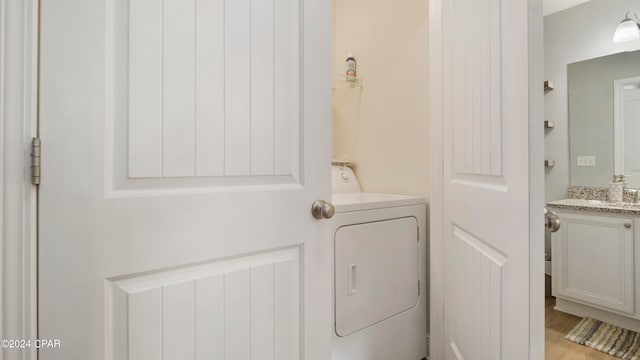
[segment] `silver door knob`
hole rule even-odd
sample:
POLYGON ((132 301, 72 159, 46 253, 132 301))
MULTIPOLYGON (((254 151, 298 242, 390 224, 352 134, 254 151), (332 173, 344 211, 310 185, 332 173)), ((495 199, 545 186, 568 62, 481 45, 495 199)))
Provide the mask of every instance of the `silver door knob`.
POLYGON ((332 218, 335 212, 334 206, 329 202, 322 200, 316 200, 312 205, 311 211, 314 218, 319 219, 328 219, 332 218))
POLYGON ((560 228, 561 223, 559 218, 556 213, 552 211, 545 207, 544 211, 545 215, 545 230, 552 233, 557 232, 560 228))

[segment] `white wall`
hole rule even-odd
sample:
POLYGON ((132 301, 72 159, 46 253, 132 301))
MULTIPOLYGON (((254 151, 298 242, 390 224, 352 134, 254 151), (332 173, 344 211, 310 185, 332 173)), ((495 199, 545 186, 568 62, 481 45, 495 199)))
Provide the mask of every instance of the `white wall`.
POLYGON ((590 0, 543 0, 543 13, 545 16, 553 13, 558 12, 577 5, 586 2, 590 0))
POLYGON ((334 90, 334 155, 357 162, 356 173, 364 191, 423 195, 428 198, 429 188, 428 59, 428 2, 424 0, 333 0, 334 10, 334 73, 344 73, 346 56, 350 51, 356 57, 359 77, 363 80, 362 90, 344 89, 334 90))
POLYGON ((545 78, 554 82, 556 89, 545 94, 545 119, 557 122, 554 130, 546 130, 545 141, 545 157, 556 161, 554 167, 546 171, 546 201, 565 198, 569 180, 569 142, 568 121, 567 64, 620 52, 640 49, 640 41, 618 44, 612 42, 613 34, 617 26, 629 9, 640 13, 640 2, 636 0, 593 0, 580 5, 545 17, 544 21, 545 39, 545 78))

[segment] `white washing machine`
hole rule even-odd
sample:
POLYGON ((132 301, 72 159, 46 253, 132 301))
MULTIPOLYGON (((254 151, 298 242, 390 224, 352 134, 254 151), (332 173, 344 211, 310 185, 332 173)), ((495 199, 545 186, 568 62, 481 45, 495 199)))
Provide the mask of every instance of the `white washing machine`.
POLYGON ((420 360, 426 357, 427 312, 426 247, 426 207, 423 197, 361 192, 354 174, 348 167, 333 166, 333 191, 332 202, 336 210, 333 219, 335 225, 334 242, 334 331, 332 349, 332 360, 420 360))

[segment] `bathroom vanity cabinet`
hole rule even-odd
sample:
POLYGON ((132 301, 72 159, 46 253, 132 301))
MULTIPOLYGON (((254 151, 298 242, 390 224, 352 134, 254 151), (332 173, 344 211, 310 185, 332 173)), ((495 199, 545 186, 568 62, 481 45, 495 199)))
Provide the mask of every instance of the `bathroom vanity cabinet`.
POLYGON ((554 209, 562 221, 560 230, 552 235, 552 293, 557 298, 556 309, 580 316, 588 316, 631 329, 640 330, 640 288, 635 281, 640 279, 640 244, 637 243, 640 236, 636 235, 636 230, 640 225, 640 217, 637 215, 566 209, 554 209))

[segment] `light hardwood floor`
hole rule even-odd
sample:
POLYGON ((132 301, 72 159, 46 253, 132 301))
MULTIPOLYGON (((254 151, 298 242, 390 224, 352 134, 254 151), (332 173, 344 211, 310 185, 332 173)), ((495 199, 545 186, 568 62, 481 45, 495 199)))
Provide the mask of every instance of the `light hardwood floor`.
POLYGON ((563 338, 581 319, 581 318, 558 311, 552 309, 555 304, 555 298, 547 297, 545 305, 545 338, 546 342, 545 347, 545 360, 614 360, 619 359, 582 345, 577 344, 563 338))

